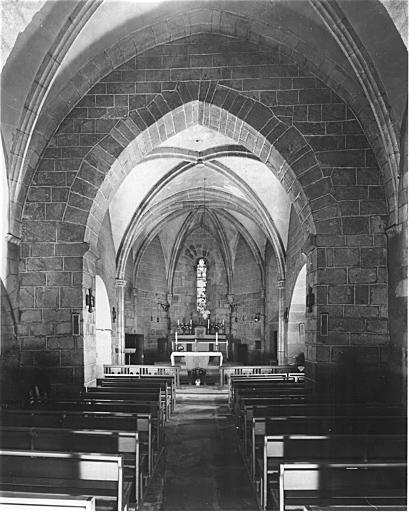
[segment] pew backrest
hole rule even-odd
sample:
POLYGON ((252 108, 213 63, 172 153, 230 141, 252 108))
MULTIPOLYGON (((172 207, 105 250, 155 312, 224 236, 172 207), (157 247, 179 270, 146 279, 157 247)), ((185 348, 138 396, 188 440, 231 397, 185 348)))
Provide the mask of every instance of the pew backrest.
POLYGON ((370 463, 354 464, 344 463, 302 464, 280 464, 279 483, 279 510, 284 511, 289 507, 315 505, 320 502, 325 504, 357 506, 371 504, 375 511, 378 503, 383 504, 393 502, 397 505, 405 505, 407 498, 407 463, 370 463))
POLYGON ((21 492, 31 492, 36 489, 42 492, 76 495, 92 495, 96 497, 96 502, 101 501, 114 507, 114 510, 123 510, 128 504, 132 483, 124 481, 123 469, 124 467, 122 455, 110 455, 83 453, 68 453, 13 450, 0 450, 1 461, 0 470, 1 477, 0 488, 2 490, 21 492))
POLYGON ((60 512, 90 512, 95 511, 95 497, 91 496, 70 496, 57 494, 35 493, 30 493, 6 491, 0 491, 0 509, 4 512, 41 512, 47 511, 60 512))

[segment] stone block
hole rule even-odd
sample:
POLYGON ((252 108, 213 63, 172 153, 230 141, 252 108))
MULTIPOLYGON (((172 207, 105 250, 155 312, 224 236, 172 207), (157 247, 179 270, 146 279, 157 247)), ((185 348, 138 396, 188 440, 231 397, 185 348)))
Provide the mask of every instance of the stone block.
POLYGON ((30 243, 31 254, 29 254, 33 257, 47 257, 54 256, 54 249, 55 245, 51 243, 32 243, 31 245, 30 243))
POLYGON ((364 319, 360 318, 343 318, 329 317, 329 331, 354 332, 365 332, 365 323, 364 319))
POLYGON ((28 189, 27 200, 29 202, 47 202, 51 201, 51 188, 49 187, 38 187, 30 186, 29 191, 28 189))
POLYGON ((332 219, 320 221, 319 219, 316 219, 316 226, 317 234, 336 234, 341 232, 341 222, 339 218, 332 218, 332 219))
POLYGON ((359 249, 353 248, 334 248, 334 266, 338 267, 341 266, 355 266, 360 264, 360 253, 359 249))
POLYGON ((343 231, 344 234, 348 235, 369 234, 369 219, 362 217, 346 217, 342 219, 343 231))
POLYGON ((43 203, 26 203, 23 214, 23 219, 32 220, 44 220, 45 218, 45 204, 43 203))
POLYGON ((388 323, 387 319, 375 319, 371 318, 373 319, 367 319, 366 322, 366 331, 368 332, 372 332, 380 334, 381 333, 387 333, 388 331, 388 323))
POLYGON ((84 242, 79 242, 77 243, 60 243, 55 246, 55 250, 56 256, 83 256, 88 249, 88 244, 84 242))
POLYGON ((21 311, 20 320, 21 324, 25 324, 38 323, 42 321, 42 311, 39 309, 28 309, 30 310, 21 311))
POLYGON ((41 287, 36 288, 35 299, 36 307, 41 308, 53 308, 58 307, 59 297, 59 288, 41 287))
MULTIPOLYGON (((60 307, 65 308, 77 308, 81 309, 83 305, 82 288, 66 287, 61 289, 60 307)), ((85 298, 84 301, 85 303, 85 298)))
POLYGON ((81 271, 83 267, 83 258, 81 257, 64 257, 64 270, 73 271, 81 271))
POLYGON ((325 121, 343 120, 346 119, 346 104, 322 104, 322 120, 325 121))
POLYGON ((317 152, 316 155, 318 160, 323 167, 361 167, 365 165, 365 154, 364 150, 335 150, 331 151, 327 151, 317 152))
POLYGON ((27 258, 27 271, 36 271, 63 270, 63 259, 60 257, 47 257, 43 258, 27 258))
POLYGON ((53 336, 47 338, 47 348, 51 350, 66 349, 74 349, 74 337, 70 336, 53 336))
POLYGON ((369 304, 369 286, 365 285, 356 285, 355 288, 355 304, 369 304))
POLYGON ((33 324, 30 328, 30 332, 31 336, 47 336, 53 334, 54 326, 51 324, 46 324, 43 323, 39 324, 33 324))
POLYGON ((64 203, 52 203, 50 204, 46 204, 46 219, 49 220, 62 220, 66 204, 64 203))
POLYGON ((362 253, 361 260, 362 266, 382 266, 386 265, 387 259, 387 252, 386 248, 378 247, 374 247, 372 248, 363 248, 362 253))
POLYGON ((371 318, 375 318, 379 317, 379 308, 372 306, 363 306, 356 305, 352 306, 344 306, 345 317, 350 317, 371 318))
POLYGON ((97 188, 90 183, 80 178, 76 178, 74 182, 72 187, 72 191, 89 198, 94 198, 97 192, 97 188))
POLYGON ((333 286, 329 287, 328 294, 328 300, 329 304, 353 304, 354 298, 354 292, 353 287, 347 286, 333 286))
POLYGON ((46 283, 46 274, 45 272, 41 272, 35 271, 37 272, 31 272, 21 273, 20 276, 20 284, 22 287, 27 286, 38 286, 45 285, 46 283))
POLYGON ((324 104, 331 103, 331 89, 303 89, 299 91, 299 104, 324 104))
POLYGON ((388 342, 388 338, 387 334, 357 333, 353 333, 351 336, 351 345, 372 346, 386 345, 388 342))
POLYGON ((61 353, 61 366, 79 366, 83 363, 84 359, 83 352, 79 350, 62 350, 61 353))
POLYGON ((306 196, 311 200, 321 197, 329 193, 331 189, 331 183, 329 178, 322 178, 322 179, 309 186, 304 189, 306 196))
POLYGON ((375 364, 379 362, 379 353, 377 348, 365 347, 366 348, 346 347, 341 348, 337 347, 333 347, 332 354, 332 361, 336 363, 345 364, 351 365, 359 363, 375 364))
POLYGON ((340 345, 349 345, 350 340, 350 336, 349 332, 340 332, 336 330, 329 330, 329 333, 327 337, 320 336, 321 341, 327 345, 329 346, 340 345))
POLYGON ((64 203, 68 200, 69 192, 70 189, 67 187, 63 188, 52 188, 52 202, 60 202, 64 203))
POLYGON ((71 322, 63 322, 55 325, 55 334, 58 335, 62 335, 66 334, 67 335, 72 333, 72 326, 71 322))
POLYGON ((70 222, 85 226, 87 222, 89 214, 89 212, 87 212, 78 208, 73 208, 75 207, 68 206, 65 213, 64 219, 66 222, 70 222))
POLYGON ((330 358, 331 350, 329 346, 317 346, 315 355, 317 363, 318 362, 326 362, 330 361, 330 358))
POLYGON ((40 366, 40 367, 55 366, 59 366, 60 362, 60 354, 55 352, 52 352, 47 350, 45 351, 40 351, 34 352, 34 364, 40 366))
POLYGON ((85 230, 85 226, 67 223, 59 223, 58 226, 57 238, 59 242, 83 242, 84 238, 85 230))
POLYGON ((361 204, 361 214, 364 215, 386 215, 387 213, 387 209, 385 201, 381 199, 379 199, 375 201, 362 201, 361 204))
POLYGON ((377 280, 377 275, 376 268, 371 267, 367 268, 348 269, 348 282, 353 284, 358 283, 375 283, 377 280))
POLYGON ((22 238, 27 242, 54 242, 56 239, 56 226, 55 222, 47 221, 23 221, 22 226, 22 238))
POLYGON ((33 308, 34 306, 34 287, 27 287, 23 288, 23 286, 20 290, 20 308, 22 309, 33 308))
POLYGON ((381 177, 380 172, 378 168, 357 168, 357 185, 379 185, 381 182, 381 177))
POLYGON ((345 246, 345 240, 343 236, 335 235, 317 235, 316 239, 316 243, 317 247, 341 247, 345 246))
POLYGON ((33 336, 29 337, 25 337, 21 338, 21 349, 22 351, 33 350, 42 350, 46 349, 46 337, 44 336, 33 336))
POLYGON ((388 300, 387 291, 387 287, 384 283, 384 285, 372 285, 370 288, 370 303, 380 305, 387 304, 388 300))
POLYGON ((53 323, 57 324, 65 322, 71 322, 71 311, 68 309, 46 309, 43 311, 44 323, 53 323))
POLYGON ((71 282, 71 273, 69 272, 47 272, 47 286, 70 286, 71 282))

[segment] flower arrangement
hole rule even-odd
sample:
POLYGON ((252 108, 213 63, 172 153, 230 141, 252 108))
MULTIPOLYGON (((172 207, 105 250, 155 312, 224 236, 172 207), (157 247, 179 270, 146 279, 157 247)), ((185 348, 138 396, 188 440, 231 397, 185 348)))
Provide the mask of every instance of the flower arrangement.
POLYGON ((198 383, 197 382, 197 381, 201 381, 206 375, 206 369, 200 368, 193 368, 195 369, 191 370, 191 376, 194 384, 198 383))

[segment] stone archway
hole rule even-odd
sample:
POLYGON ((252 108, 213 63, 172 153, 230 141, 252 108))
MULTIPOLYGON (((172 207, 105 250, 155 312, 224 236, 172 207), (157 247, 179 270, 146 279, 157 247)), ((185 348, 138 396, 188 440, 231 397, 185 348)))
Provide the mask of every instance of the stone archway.
MULTIPOLYGON (((299 119, 300 112, 315 112, 311 105, 318 95, 307 88, 302 90, 306 106, 293 105, 285 111, 290 115, 277 117, 272 108, 216 81, 199 80, 175 83, 175 88, 156 94, 151 102, 139 108, 112 111, 113 118, 99 120, 99 126, 107 127, 105 133, 66 133, 67 126, 93 126, 97 123, 89 118, 78 121, 81 115, 88 114, 88 107, 78 105, 57 132, 52 144, 46 151, 30 188, 24 215, 23 235, 28 247, 24 287, 49 288, 49 272, 57 272, 52 282, 59 290, 52 290, 45 300, 42 293, 34 289, 36 311, 24 312, 28 322, 43 323, 43 310, 55 308, 76 308, 82 305, 84 292, 95 275, 93 259, 97 258, 97 245, 101 224, 111 199, 126 174, 164 140, 198 123, 208 126, 227 135, 258 157, 279 179, 293 203, 301 230, 300 245, 307 241, 308 263, 308 277, 317 299, 309 324, 313 361, 319 341, 316 326, 320 304, 332 307, 335 325, 361 348, 364 354, 366 324, 357 325, 351 308, 346 316, 336 304, 359 305, 369 315, 375 306, 377 318, 381 314, 386 286, 378 269, 385 267, 386 253, 379 233, 383 231, 386 208, 378 169, 368 142, 359 131, 359 148, 339 146, 349 140, 347 136, 317 135, 315 129, 327 134, 337 114, 337 127, 360 129, 356 119, 343 102, 328 88, 323 87, 324 98, 338 102, 319 104, 320 122, 299 119), (39 261, 32 249, 40 241, 42 251, 50 250, 50 244, 55 244, 57 252, 46 261, 39 261), (77 265, 75 281, 67 282, 65 258, 76 257, 69 265, 77 265), (50 193, 59 196, 58 204, 48 205, 48 191, 45 181, 51 179, 53 188, 50 193), (365 261, 366 271, 349 273, 348 267, 359 263, 365 261), (29 275, 36 265, 44 272, 35 276, 29 275), (73 165, 76 169, 60 170, 62 165, 73 165), (62 158, 66 154, 76 155, 75 159, 62 158), (50 165, 54 171, 41 174, 50 165)), ((376 361, 380 365, 385 338, 378 338, 376 361)), ((92 317, 86 317, 85 346, 93 323, 92 317)), ((327 363, 336 365, 337 351, 329 351, 327 363)), ((299 73, 299 68, 291 63, 285 73, 299 73)), ((300 87, 308 86, 308 77, 299 79, 300 87)), ((100 83, 105 91, 111 77, 100 83)), ((82 105, 91 100, 95 94, 84 97, 82 105)), ((284 101, 290 101, 288 95, 280 94, 284 101)))

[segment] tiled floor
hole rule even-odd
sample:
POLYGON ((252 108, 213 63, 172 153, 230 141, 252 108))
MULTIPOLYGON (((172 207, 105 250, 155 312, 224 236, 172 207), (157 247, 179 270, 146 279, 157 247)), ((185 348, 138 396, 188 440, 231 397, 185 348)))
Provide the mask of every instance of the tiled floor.
POLYGON ((142 510, 165 510, 169 511, 186 510, 258 510, 256 499, 238 447, 233 419, 227 406, 227 395, 223 393, 205 393, 201 390, 200 394, 194 394, 193 388, 179 393, 177 409, 166 424, 166 445, 165 454, 158 466, 142 510))

